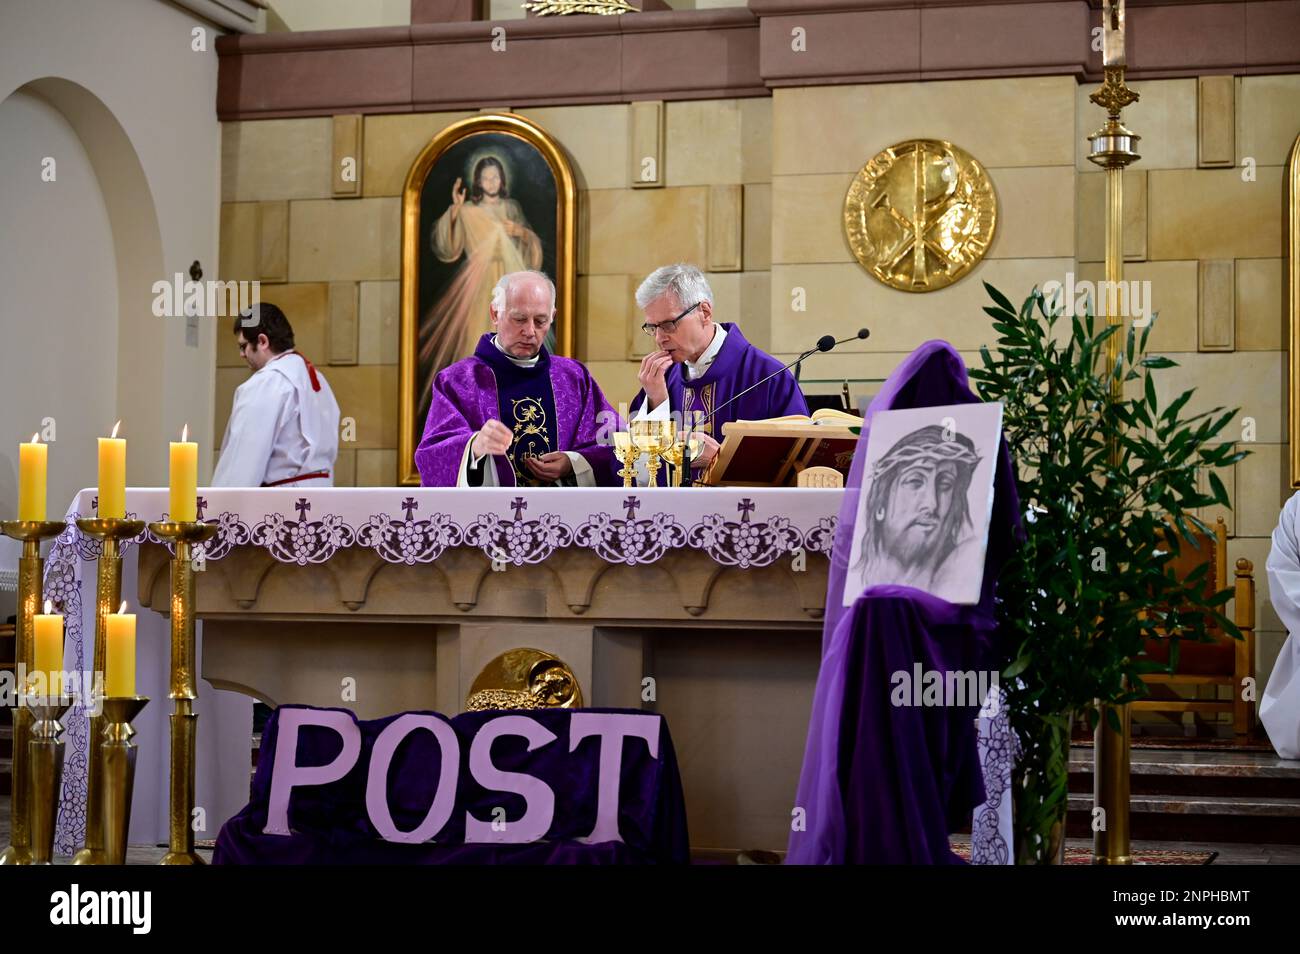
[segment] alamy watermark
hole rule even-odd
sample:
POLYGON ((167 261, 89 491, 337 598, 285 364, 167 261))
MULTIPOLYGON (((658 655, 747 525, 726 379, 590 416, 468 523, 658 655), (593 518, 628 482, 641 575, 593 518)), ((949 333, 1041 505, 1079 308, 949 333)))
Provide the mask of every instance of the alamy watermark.
POLYGON ((911 670, 898 670, 892 673, 890 701, 894 707, 979 707, 981 716, 992 718, 998 714, 1000 694, 998 690, 1000 674, 996 671, 926 670, 920 662, 915 662, 911 670))
POLYGON ((15 671, 0 671, 0 706, 11 708, 26 705, 29 697, 44 697, 61 688, 60 694, 78 699, 89 716, 99 716, 102 711, 101 701, 104 693, 104 673, 100 671, 63 671, 56 673, 57 679, 52 682, 47 672, 39 670, 28 670, 25 664, 20 663, 15 671))
POLYGON ((1086 315, 1091 303, 1094 314, 1113 314, 1132 318, 1134 327, 1143 328, 1150 324, 1152 316, 1151 302, 1152 294, 1150 280, 1121 280, 1117 282, 1084 280, 1076 281, 1074 272, 1066 272, 1064 283, 1054 280, 1046 282, 1040 290, 1049 305, 1062 307, 1063 316, 1069 318, 1086 315))
POLYGON ((171 283, 161 279, 151 286, 154 297, 151 310, 156 317, 182 318, 189 317, 235 317, 260 303, 260 281, 228 281, 212 280, 202 281, 186 280, 182 273, 176 272, 171 283))

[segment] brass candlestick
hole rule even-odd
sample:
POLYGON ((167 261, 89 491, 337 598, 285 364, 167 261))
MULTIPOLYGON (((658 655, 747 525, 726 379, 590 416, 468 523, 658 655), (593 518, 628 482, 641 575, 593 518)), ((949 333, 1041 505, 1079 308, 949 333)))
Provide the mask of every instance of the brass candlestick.
POLYGON ((30 766, 29 801, 32 864, 52 864, 54 838, 61 789, 65 744, 60 737, 64 729, 60 721, 74 701, 68 696, 27 696, 23 703, 35 715, 27 748, 30 766))
POLYGON ((194 569, 191 560, 191 547, 214 537, 217 526, 201 522, 182 522, 168 521, 148 524, 157 537, 174 542, 174 551, 171 563, 171 675, 169 697, 174 701, 174 711, 171 716, 169 850, 160 863, 164 865, 196 865, 205 863, 194 850, 194 835, 191 821, 195 802, 195 747, 198 715, 193 712, 193 702, 197 698, 195 675, 194 569))
POLYGON ((630 434, 626 432, 614 432, 614 453, 623 466, 617 473, 624 480, 623 487, 632 488, 636 474, 634 464, 639 455, 632 442, 630 434))
MULTIPOLYGON (((122 562, 120 542, 138 535, 144 528, 144 521, 119 518, 88 518, 76 520, 80 531, 103 542, 97 566, 96 618, 92 673, 105 672, 107 616, 118 612, 121 599, 121 578, 122 562)), ((101 864, 106 862, 103 823, 104 816, 100 750, 104 740, 104 715, 98 714, 90 717, 89 733, 88 782, 84 847, 74 854, 72 864, 101 864)), ((90 697, 88 707, 91 712, 99 712, 98 699, 90 697)))
POLYGON ((127 697, 110 697, 103 699, 103 740, 99 750, 102 763, 100 774, 102 790, 100 829, 103 835, 103 857, 97 863, 124 865, 128 839, 137 750, 131 739, 136 734, 131 724, 150 700, 145 697, 127 697))
MULTIPOLYGON (((67 525, 62 521, 15 521, 0 522, 0 529, 5 535, 20 541, 23 545, 19 565, 18 608, 15 644, 16 677, 24 681, 33 664, 33 617, 43 604, 43 560, 40 554, 40 541, 60 534, 67 525)), ((13 712, 10 845, 0 854, 0 864, 32 864, 29 806, 29 743, 32 726, 32 712, 20 704, 13 712)), ((19 685, 20 695, 26 687, 19 685)))
MULTIPOLYGON (((1104 301, 1098 296, 1098 308, 1104 308, 1108 325, 1123 324, 1117 301, 1123 274, 1123 169, 1140 158, 1135 148, 1140 137, 1122 125, 1122 108, 1137 101, 1140 96, 1125 84, 1125 6, 1123 0, 1103 0, 1104 83, 1088 98, 1108 111, 1108 117, 1102 128, 1090 136, 1089 160, 1105 170, 1107 192, 1105 253, 1108 294, 1104 301)), ((1103 809, 1105 826, 1094 834, 1094 864, 1131 864, 1129 825, 1130 793, 1130 705, 1111 706, 1101 699, 1094 741, 1094 805, 1103 809), (1115 708, 1121 730, 1110 729, 1106 711, 1115 708)), ((1106 367, 1113 403, 1123 400, 1123 382, 1115 376, 1122 335, 1115 333, 1107 341, 1106 367)), ((1120 446, 1113 435, 1108 439, 1109 463, 1117 469, 1121 463, 1120 446)))

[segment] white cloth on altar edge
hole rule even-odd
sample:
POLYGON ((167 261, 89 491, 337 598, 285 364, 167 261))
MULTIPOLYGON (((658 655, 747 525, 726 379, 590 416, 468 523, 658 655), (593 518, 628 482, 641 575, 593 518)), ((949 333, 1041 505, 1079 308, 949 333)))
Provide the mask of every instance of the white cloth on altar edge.
POLYGON ((1278 756, 1288 759, 1300 759, 1300 643, 1297 636, 1300 631, 1300 492, 1286 502, 1272 536, 1272 543, 1266 563, 1271 602, 1289 633, 1279 653, 1259 704, 1259 717, 1278 756))

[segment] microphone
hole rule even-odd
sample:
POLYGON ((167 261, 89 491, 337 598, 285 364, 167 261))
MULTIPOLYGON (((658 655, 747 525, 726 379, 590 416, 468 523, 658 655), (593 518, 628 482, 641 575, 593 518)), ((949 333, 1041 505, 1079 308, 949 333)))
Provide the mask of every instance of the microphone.
MULTIPOLYGON (((855 340, 864 340, 869 337, 870 331, 866 328, 861 328, 856 334, 844 339, 836 340, 830 335, 822 336, 813 348, 807 350, 782 368, 766 376, 713 409, 696 427, 701 427, 720 411, 748 393, 764 384, 768 381, 793 367, 812 355, 832 350, 836 345, 855 340)), ((690 422, 683 421, 684 426, 690 422)))

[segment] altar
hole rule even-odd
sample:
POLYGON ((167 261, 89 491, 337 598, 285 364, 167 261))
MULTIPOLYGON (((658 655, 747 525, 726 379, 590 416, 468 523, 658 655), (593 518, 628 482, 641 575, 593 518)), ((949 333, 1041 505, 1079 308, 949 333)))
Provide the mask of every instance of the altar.
MULTIPOLYGON (((559 656, 577 677, 586 706, 644 709, 664 715, 672 729, 687 805, 691 844, 696 849, 785 848, 818 665, 829 556, 842 491, 833 489, 458 489, 414 488, 200 489, 199 518, 219 528, 195 563, 201 682, 277 705, 291 703, 348 708, 364 719, 413 710, 461 713, 471 685, 490 659, 525 646, 559 656)), ((146 529, 128 550, 140 606, 166 614, 170 598, 168 549, 146 529)), ((48 573, 93 584, 92 556, 73 525, 55 547, 48 573)), ((166 489, 129 489, 127 511, 153 521, 167 509, 166 489)), ((164 702, 165 682, 151 688, 143 660, 140 691, 164 702)), ((94 490, 84 490, 71 509, 91 513, 94 490)), ((222 738, 223 774, 231 772, 229 752, 242 742, 222 738)), ((200 744, 217 729, 219 717, 200 719, 200 744)), ((69 627, 70 655, 89 627, 69 627)), ((65 791, 76 787, 75 768, 70 761, 65 791)), ((149 830, 137 809, 132 832, 149 830)), ((200 762, 200 804, 204 804, 204 769, 200 762)))

